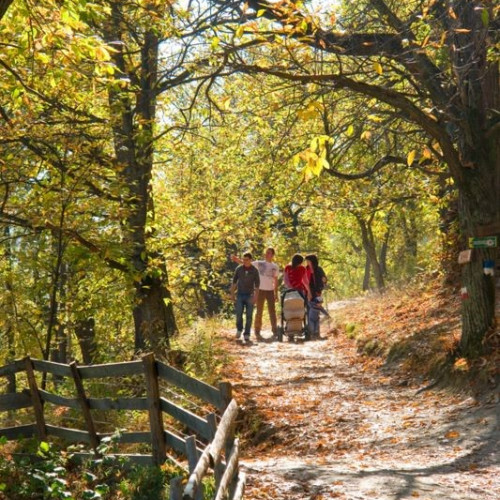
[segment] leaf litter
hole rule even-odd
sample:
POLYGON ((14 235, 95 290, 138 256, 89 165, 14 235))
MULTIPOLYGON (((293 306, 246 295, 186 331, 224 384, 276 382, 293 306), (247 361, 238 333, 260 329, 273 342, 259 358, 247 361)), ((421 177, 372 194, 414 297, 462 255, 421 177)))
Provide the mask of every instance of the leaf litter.
MULTIPOLYGON (((406 360, 395 363, 396 369, 388 369, 387 355, 369 356, 361 350, 359 341, 348 337, 343 326, 338 324, 329 330, 324 326, 323 340, 306 342, 261 342, 245 346, 235 343, 233 333, 224 332, 223 341, 233 360, 225 373, 233 385, 234 395, 242 408, 237 429, 242 445, 241 467, 247 474, 246 498, 253 500, 395 499, 452 500, 498 500, 500 488, 498 461, 498 394, 492 390, 480 399, 467 393, 438 389, 416 392, 425 381, 425 369, 420 373, 406 360)), ((418 314, 435 319, 440 314, 432 310, 429 303, 449 314, 447 339, 439 321, 425 333, 435 338, 437 327, 442 338, 440 349, 452 344, 449 337, 456 335, 455 311, 428 292, 423 307, 408 307, 399 295, 397 304, 390 304, 392 316, 384 321, 385 310, 379 301, 361 300, 332 303, 330 309, 337 323, 353 317, 378 337, 380 344, 387 341, 380 332, 404 342, 402 321, 415 325, 422 321, 418 314)), ((417 344, 425 344, 425 338, 415 334, 417 344)), ((262 332, 269 340, 270 332, 262 332)))

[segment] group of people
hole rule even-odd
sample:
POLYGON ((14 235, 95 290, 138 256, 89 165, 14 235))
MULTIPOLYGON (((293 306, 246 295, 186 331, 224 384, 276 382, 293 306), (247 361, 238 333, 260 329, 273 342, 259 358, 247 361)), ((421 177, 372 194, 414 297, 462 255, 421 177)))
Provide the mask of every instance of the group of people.
MULTIPOLYGON (((249 342, 252 323, 254 305, 256 305, 256 311, 254 327, 255 337, 258 341, 262 339, 261 332, 264 303, 267 303, 273 338, 277 337, 278 324, 276 310, 276 304, 279 299, 278 281, 279 277, 279 266, 274 262, 275 250, 269 247, 266 251, 263 260, 254 260, 250 252, 245 253, 242 258, 232 255, 232 260, 240 264, 236 269, 233 276, 231 288, 231 299, 235 302, 236 322, 236 338, 240 339, 243 335, 244 341, 249 342)), ((311 335, 319 336, 319 315, 322 299, 321 295, 327 281, 325 273, 319 264, 317 256, 313 254, 305 255, 295 254, 284 270, 283 281, 286 288, 297 290, 308 303, 308 325, 311 335)))

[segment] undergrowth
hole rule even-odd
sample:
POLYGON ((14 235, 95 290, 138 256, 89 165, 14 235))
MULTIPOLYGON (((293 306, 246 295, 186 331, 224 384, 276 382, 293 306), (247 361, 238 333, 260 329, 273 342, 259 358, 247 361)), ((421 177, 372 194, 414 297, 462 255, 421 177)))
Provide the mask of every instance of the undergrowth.
POLYGON ((190 330, 172 339, 171 342, 170 363, 180 368, 189 375, 200 379, 210 384, 215 385, 224 377, 224 368, 229 362, 228 355, 222 348, 217 336, 220 329, 220 324, 216 318, 209 319, 199 320, 190 330))
POLYGON ((342 329, 347 337, 355 342, 359 353, 367 358, 377 360, 383 368, 393 372, 402 380, 420 385, 439 379, 443 386, 458 389, 479 391, 496 383, 499 363, 498 332, 492 331, 485 339, 485 355, 472 363, 460 357, 458 347, 460 336, 460 299, 456 287, 445 284, 438 278, 417 281, 402 288, 388 290, 383 294, 370 294, 344 309, 342 313, 342 329))
MULTIPOLYGON (((169 482, 174 477, 181 477, 187 481, 187 471, 177 463, 169 460, 160 467, 135 466, 115 453, 140 452, 149 452, 150 445, 118 445, 115 440, 104 438, 99 447, 100 459, 78 463, 75 459, 78 452, 90 452, 83 445, 67 446, 55 439, 48 442, 31 439, 7 442, 5 438, 0 438, 0 500, 43 500, 62 499, 89 500, 102 499, 159 500, 169 498, 169 482)), ((217 341, 217 324, 215 319, 201 321, 191 331, 171 340, 170 362, 188 374, 215 386, 223 378, 223 370, 229 360, 217 341)), ((99 432, 126 428, 136 430, 149 428, 147 412, 134 411, 105 412, 95 410, 94 414, 99 432)), ((130 397, 142 395, 143 385, 132 378, 123 377, 120 387, 92 381, 87 384, 87 390, 92 397, 130 397)), ((51 424, 74 427, 82 416, 68 408, 48 406, 46 416, 51 424)), ((208 478, 204 480, 204 498, 213 498, 214 486, 213 478, 208 478)), ((32 421, 32 414, 19 415, 9 417, 10 425, 18 425, 24 418, 28 422, 32 421)), ((70 389, 62 382, 54 385, 54 389, 70 397, 70 389)), ((164 417, 174 429, 178 424, 169 417, 164 417)))
POLYGON ((129 464, 126 459, 120 458, 112 454, 109 441, 103 441, 99 450, 103 457, 92 461, 88 460, 77 466, 74 453, 84 450, 82 446, 72 446, 65 449, 44 441, 39 443, 32 439, 21 441, 17 443, 8 443, 3 438, 0 442, 0 500, 17 500, 38 499, 43 500, 70 499, 86 500, 109 499, 128 499, 132 500, 167 499, 169 494, 169 482, 173 477, 186 476, 185 472, 176 465, 167 463, 161 467, 140 467, 129 464))

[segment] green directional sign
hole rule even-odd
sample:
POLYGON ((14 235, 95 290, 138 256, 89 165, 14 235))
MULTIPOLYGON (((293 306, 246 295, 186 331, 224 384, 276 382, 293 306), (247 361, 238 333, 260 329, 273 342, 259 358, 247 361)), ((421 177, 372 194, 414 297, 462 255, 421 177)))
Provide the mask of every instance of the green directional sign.
POLYGON ((488 237, 475 237, 469 238, 469 247, 472 248, 494 248, 498 246, 498 240, 496 236, 490 236, 488 237))

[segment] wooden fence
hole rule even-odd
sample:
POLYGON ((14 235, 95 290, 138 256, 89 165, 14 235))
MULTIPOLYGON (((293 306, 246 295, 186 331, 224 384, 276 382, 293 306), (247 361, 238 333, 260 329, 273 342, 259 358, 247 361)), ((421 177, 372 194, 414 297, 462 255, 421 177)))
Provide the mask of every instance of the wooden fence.
POLYGON ((70 442, 87 443, 95 450, 93 454, 76 454, 81 457, 99 455, 99 445, 102 439, 112 435, 97 432, 92 410, 143 410, 149 413, 149 432, 123 432, 116 437, 118 443, 150 443, 152 454, 119 454, 134 463, 160 465, 166 460, 169 449, 186 458, 190 475, 183 491, 180 478, 172 479, 170 486, 170 500, 198 500, 202 499, 201 482, 212 470, 215 479, 216 491, 214 500, 243 498, 245 475, 239 471, 238 458, 239 452, 238 439, 234 437, 234 428, 239 406, 231 395, 231 385, 223 382, 216 388, 189 376, 182 372, 155 359, 151 353, 135 361, 99 365, 79 366, 74 362, 68 365, 28 358, 0 367, 0 376, 13 376, 23 371, 26 375, 28 388, 18 392, 0 395, 0 412, 32 408, 34 415, 34 423, 0 429, 0 435, 12 440, 24 437, 36 437, 45 441, 49 435, 58 437, 70 442), (91 398, 86 392, 83 381, 89 379, 140 376, 144 378, 146 397, 91 398), (215 407, 221 415, 220 420, 214 411, 203 417, 161 396, 161 381, 215 407), (86 430, 61 427, 47 424, 44 412, 45 403, 80 411, 84 420, 86 430), (66 397, 40 389, 37 382, 36 372, 50 374, 58 379, 67 377, 73 380, 76 397, 66 397), (168 414, 192 433, 186 438, 177 433, 165 430, 163 414, 168 414), (208 443, 203 450, 197 444, 200 440, 208 443))

